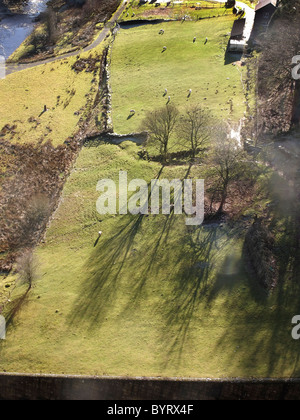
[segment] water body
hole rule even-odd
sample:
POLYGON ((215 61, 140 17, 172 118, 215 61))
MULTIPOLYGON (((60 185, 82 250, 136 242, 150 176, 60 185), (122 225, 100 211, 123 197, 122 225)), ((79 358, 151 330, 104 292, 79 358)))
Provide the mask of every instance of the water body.
POLYGON ((33 30, 35 24, 34 19, 47 8, 47 0, 27 0, 17 13, 10 13, 0 8, 0 54, 6 58, 8 58, 21 44, 33 30))

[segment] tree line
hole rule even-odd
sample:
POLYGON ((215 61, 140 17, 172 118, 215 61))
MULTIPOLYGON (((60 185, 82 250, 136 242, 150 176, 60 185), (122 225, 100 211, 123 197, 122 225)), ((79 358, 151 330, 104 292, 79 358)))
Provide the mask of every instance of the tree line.
POLYGON ((242 146, 236 139, 230 138, 227 127, 223 124, 217 124, 212 119, 208 111, 199 105, 195 105, 188 108, 182 116, 177 107, 171 104, 165 106, 147 113, 142 125, 143 129, 148 132, 148 139, 146 147, 152 146, 159 152, 163 164, 167 164, 169 160, 169 155, 171 148, 178 145, 188 148, 191 157, 190 164, 197 164, 197 160, 208 165, 210 169, 210 174, 214 181, 213 196, 218 195, 220 204, 217 213, 222 213, 228 196, 229 189, 233 182, 251 177, 251 165, 249 165, 249 157, 242 146))

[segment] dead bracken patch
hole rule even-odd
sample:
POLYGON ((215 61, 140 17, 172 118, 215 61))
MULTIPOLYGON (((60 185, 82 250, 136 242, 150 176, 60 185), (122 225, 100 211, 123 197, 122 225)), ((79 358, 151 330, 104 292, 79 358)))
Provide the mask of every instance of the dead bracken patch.
POLYGON ((72 68, 76 73, 80 73, 84 71, 90 73, 96 72, 98 70, 101 58, 99 56, 93 57, 90 56, 88 59, 80 59, 76 61, 72 67, 72 68))
POLYGON ((3 164, 5 167, 0 182, 0 271, 9 273, 16 258, 23 250, 32 248, 39 242, 51 215, 57 206, 60 194, 74 158, 77 152, 78 145, 53 147, 51 143, 47 143, 41 146, 27 145, 12 145, 3 141, 0 145, 0 156, 6 156, 6 160, 3 164))
POLYGON ((10 135, 13 134, 13 135, 16 134, 14 130, 16 130, 17 126, 16 125, 12 125, 12 126, 8 124, 6 124, 2 129, 0 132, 0 137, 3 137, 10 134, 10 135))
POLYGON ((166 9, 160 8, 156 8, 158 9, 146 10, 145 11, 143 14, 144 17, 155 16, 167 16, 167 17, 172 15, 173 13, 172 9, 170 8, 164 8, 166 9))

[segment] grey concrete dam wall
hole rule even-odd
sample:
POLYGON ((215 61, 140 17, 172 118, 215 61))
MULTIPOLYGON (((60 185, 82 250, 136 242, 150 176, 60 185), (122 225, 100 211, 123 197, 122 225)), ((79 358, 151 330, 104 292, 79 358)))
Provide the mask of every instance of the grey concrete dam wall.
POLYGON ((300 400, 300 380, 261 380, 257 381, 241 380, 218 380, 214 381, 204 380, 137 378, 125 378, 103 377, 99 378, 60 376, 0 374, 0 400, 7 400, 136 400, 229 400, 233 399, 250 400, 262 399, 267 400, 300 400))

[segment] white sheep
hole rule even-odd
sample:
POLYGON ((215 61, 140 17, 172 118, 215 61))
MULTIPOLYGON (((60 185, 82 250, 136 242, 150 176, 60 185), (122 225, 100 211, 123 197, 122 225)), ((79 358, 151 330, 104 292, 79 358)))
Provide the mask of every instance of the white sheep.
POLYGON ((167 49, 167 47, 165 45, 163 48, 163 51, 166 51, 167 49))
POLYGON ((168 92, 167 88, 166 90, 165 88, 165 94, 169 93, 168 92))
POLYGON ((135 110, 133 109, 131 109, 130 112, 131 114, 135 114, 135 110))
POLYGON ((197 38, 195 37, 194 36, 193 42, 195 43, 197 38))
POLYGON ((189 97, 192 93, 192 89, 189 89, 189 97))
POLYGON ((171 100, 171 97, 169 95, 168 97, 168 102, 172 101, 171 100))

